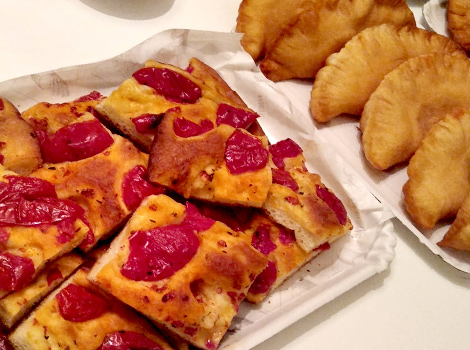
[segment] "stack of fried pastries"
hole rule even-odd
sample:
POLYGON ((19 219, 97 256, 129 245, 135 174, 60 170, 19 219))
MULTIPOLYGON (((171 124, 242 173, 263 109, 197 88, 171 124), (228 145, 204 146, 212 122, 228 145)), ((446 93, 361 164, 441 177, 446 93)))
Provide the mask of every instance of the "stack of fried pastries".
POLYGON ((451 39, 416 27, 397 27, 386 23, 365 29, 348 41, 340 51, 329 56, 324 67, 317 73, 311 92, 310 109, 313 120, 324 124, 339 116, 359 116, 362 148, 367 162, 376 170, 386 171, 398 166, 407 166, 408 182, 403 186, 404 206, 413 221, 422 229, 433 229, 440 220, 457 218, 440 245, 459 249, 470 250, 470 235, 466 233, 468 222, 464 204, 470 189, 469 121, 470 105, 470 62, 461 46, 451 39))

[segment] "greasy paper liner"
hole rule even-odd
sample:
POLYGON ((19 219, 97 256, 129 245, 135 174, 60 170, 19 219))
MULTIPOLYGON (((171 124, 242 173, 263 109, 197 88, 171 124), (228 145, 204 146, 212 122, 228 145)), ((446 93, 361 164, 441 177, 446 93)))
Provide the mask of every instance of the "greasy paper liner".
MULTIPOLYGON (((10 80, 0 84, 0 95, 9 100, 21 111, 39 102, 59 103, 72 100, 96 90, 106 96, 134 72, 141 67, 148 58, 186 68, 190 57, 196 57, 215 69, 249 106, 260 114, 259 121, 272 143, 288 138, 293 139, 303 148, 309 170, 320 174, 324 183, 335 192, 345 205, 354 227, 351 233, 335 242, 330 249, 306 265, 259 305, 243 303, 219 349, 250 349, 324 304, 370 277, 386 269, 394 257, 396 241, 391 220, 393 214, 370 193, 365 183, 350 165, 344 161, 316 129, 308 114, 302 113, 280 92, 275 84, 267 80, 260 72, 249 55, 244 52, 239 43, 240 35, 236 34, 183 30, 174 29, 158 34, 127 52, 112 59, 92 64, 64 68, 10 80)), ((305 109, 306 101, 300 106, 305 109)))

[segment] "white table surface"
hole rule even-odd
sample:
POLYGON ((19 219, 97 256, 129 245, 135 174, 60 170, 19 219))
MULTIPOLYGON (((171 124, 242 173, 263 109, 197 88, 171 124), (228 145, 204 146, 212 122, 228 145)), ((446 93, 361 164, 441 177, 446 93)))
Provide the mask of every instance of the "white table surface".
MULTIPOLYGON (((354 349, 416 350, 421 349, 470 349, 470 275, 459 271, 450 266, 432 253, 405 227, 398 220, 394 220, 397 239, 396 255, 388 270, 372 277, 294 324, 272 338, 257 346, 255 350, 354 349)), ((0 0, 0 81, 61 67, 103 60, 117 55, 161 31, 170 28, 183 28, 231 32, 234 28, 240 0, 36 0, 32 1, 10 0, 0 0)), ((416 12, 418 20, 421 13, 416 12)))

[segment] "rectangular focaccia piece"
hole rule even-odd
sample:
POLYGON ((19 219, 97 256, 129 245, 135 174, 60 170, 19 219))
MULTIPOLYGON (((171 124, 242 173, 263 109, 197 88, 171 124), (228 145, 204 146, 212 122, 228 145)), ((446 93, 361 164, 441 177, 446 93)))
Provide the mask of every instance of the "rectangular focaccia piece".
POLYGON ((306 167, 302 149, 292 139, 286 139, 269 146, 272 163, 272 179, 273 183, 263 207, 266 213, 276 222, 294 231, 298 243, 307 253, 326 243, 331 243, 338 238, 349 232, 353 227, 342 202, 334 193, 323 184, 319 175, 308 171, 306 167))
POLYGON ((158 330, 146 319, 127 306, 105 293, 87 280, 87 268, 83 268, 78 271, 51 294, 10 334, 9 339, 15 348, 23 350, 48 350, 53 349, 86 350, 95 350, 107 346, 119 344, 125 348, 137 349, 172 350, 172 348, 166 341, 158 330))
POLYGON ((215 205, 211 203, 197 202, 202 214, 224 223, 235 231, 244 233, 239 236, 244 238, 248 243, 263 254, 268 258, 268 263, 266 267, 256 278, 250 288, 246 296, 246 300, 252 303, 259 303, 272 293, 303 266, 323 251, 330 249, 329 243, 326 243, 313 250, 308 252, 302 249, 296 241, 295 235, 293 231, 278 224, 271 219, 261 210, 253 208, 247 208, 231 206, 225 206, 215 205))
POLYGON ((7 171, 0 165, 0 260, 0 298, 10 293, 21 289, 29 284, 48 263, 69 252, 80 244, 90 231, 85 223, 83 208, 71 201, 57 198, 56 188, 49 181, 18 175, 10 171, 7 171))
POLYGON ((96 107, 105 123, 110 123, 123 134, 130 139, 143 150, 148 152, 154 138, 154 132, 162 116, 167 110, 177 107, 184 109, 201 104, 214 106, 214 110, 221 104, 251 112, 240 98, 223 80, 217 72, 196 58, 192 58, 189 63, 189 67, 185 70, 172 65, 150 60, 146 62, 145 66, 135 72, 105 99, 99 103, 96 107))
POLYGON ((59 258, 47 266, 32 283, 20 290, 9 294, 0 300, 0 319, 5 327, 10 328, 22 318, 34 305, 38 303, 59 284, 65 279, 69 277, 85 260, 79 255, 74 253, 69 253, 59 258))
POLYGON ((189 115, 178 109, 173 109, 165 114, 158 128, 155 142, 153 143, 149 159, 149 177, 150 181, 170 188, 184 197, 200 199, 212 202, 234 205, 261 207, 265 201, 271 184, 271 170, 269 164, 268 141, 265 136, 256 136, 243 129, 238 128, 225 124, 215 126, 209 121, 211 127, 199 134, 183 135, 177 127, 177 123, 201 125, 208 120, 204 112, 193 110, 193 114, 189 115))
POLYGON ((90 234, 79 247, 85 251, 90 250, 99 240, 104 239, 115 233, 129 215, 140 203, 142 197, 151 193, 163 193, 163 188, 150 185, 145 179, 147 171, 148 156, 139 150, 129 141, 118 135, 112 135, 113 142, 109 148, 91 157, 75 161, 52 164, 46 164, 40 169, 32 173, 31 176, 49 181, 55 185, 59 198, 69 199, 77 203, 84 208, 86 218, 91 229, 90 234))
POLYGON ((113 242, 109 250, 97 261, 89 276, 92 281, 165 328, 198 347, 209 350, 215 349, 222 339, 255 277, 265 268, 267 259, 223 223, 202 216, 194 205, 189 204, 183 205, 164 195, 148 196, 136 211, 123 230, 113 242))

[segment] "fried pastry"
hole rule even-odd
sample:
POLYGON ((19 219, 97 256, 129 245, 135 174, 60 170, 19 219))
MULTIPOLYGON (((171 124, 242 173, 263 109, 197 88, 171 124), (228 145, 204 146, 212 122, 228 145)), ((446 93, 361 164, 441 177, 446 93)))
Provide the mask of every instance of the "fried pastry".
POLYGON ((310 110, 312 117, 319 122, 327 122, 340 115, 344 114, 360 116, 364 106, 372 93, 383 79, 385 75, 409 58, 433 52, 437 52, 445 54, 465 56, 465 52, 452 40, 444 36, 412 26, 402 27, 402 28, 389 24, 384 24, 365 29, 350 40, 346 44, 339 52, 329 56, 324 67, 320 69, 316 76, 311 93, 310 110))
POLYGON ((314 78, 319 69, 324 66, 326 60, 329 55, 339 51, 346 43, 350 39, 365 28, 385 23, 391 23, 399 26, 410 25, 415 25, 414 15, 404 0, 318 0, 314 1, 307 1, 302 4, 303 11, 287 26, 281 30, 276 40, 269 48, 259 67, 268 79, 275 81, 285 80, 293 78, 314 78))
POLYGON ((410 161, 407 170, 409 178, 403 188, 405 206, 414 221, 424 228, 432 229, 438 220, 455 216, 470 190, 470 112, 459 111, 445 116, 432 127, 426 135, 410 161))
POLYGON ((264 56, 268 47, 273 43, 283 28, 289 25, 302 10, 302 4, 306 0, 292 0, 288 1, 280 0, 242 0, 238 12, 236 31, 242 33, 241 45, 252 57, 256 61, 264 56))
POLYGON ((466 199, 459 210, 455 219, 443 238, 438 244, 439 246, 453 248, 459 250, 470 251, 470 195, 467 195, 466 199))
POLYGON ((386 75, 375 91, 371 95, 364 108, 360 121, 360 127, 362 131, 362 145, 365 156, 372 166, 380 170, 385 170, 396 164, 409 160, 432 125, 442 118, 445 114, 457 109, 470 108, 470 61, 464 57, 433 53, 412 58, 406 61, 386 75))
POLYGON ((20 114, 16 107, 4 98, 0 98, 0 163, 7 169, 15 172, 21 175, 27 175, 38 168, 42 163, 41 153, 38 141, 33 129, 22 119, 20 114))
POLYGON ((467 0, 448 0, 447 9, 447 27, 450 34, 453 39, 467 51, 470 51, 470 2, 467 0))

